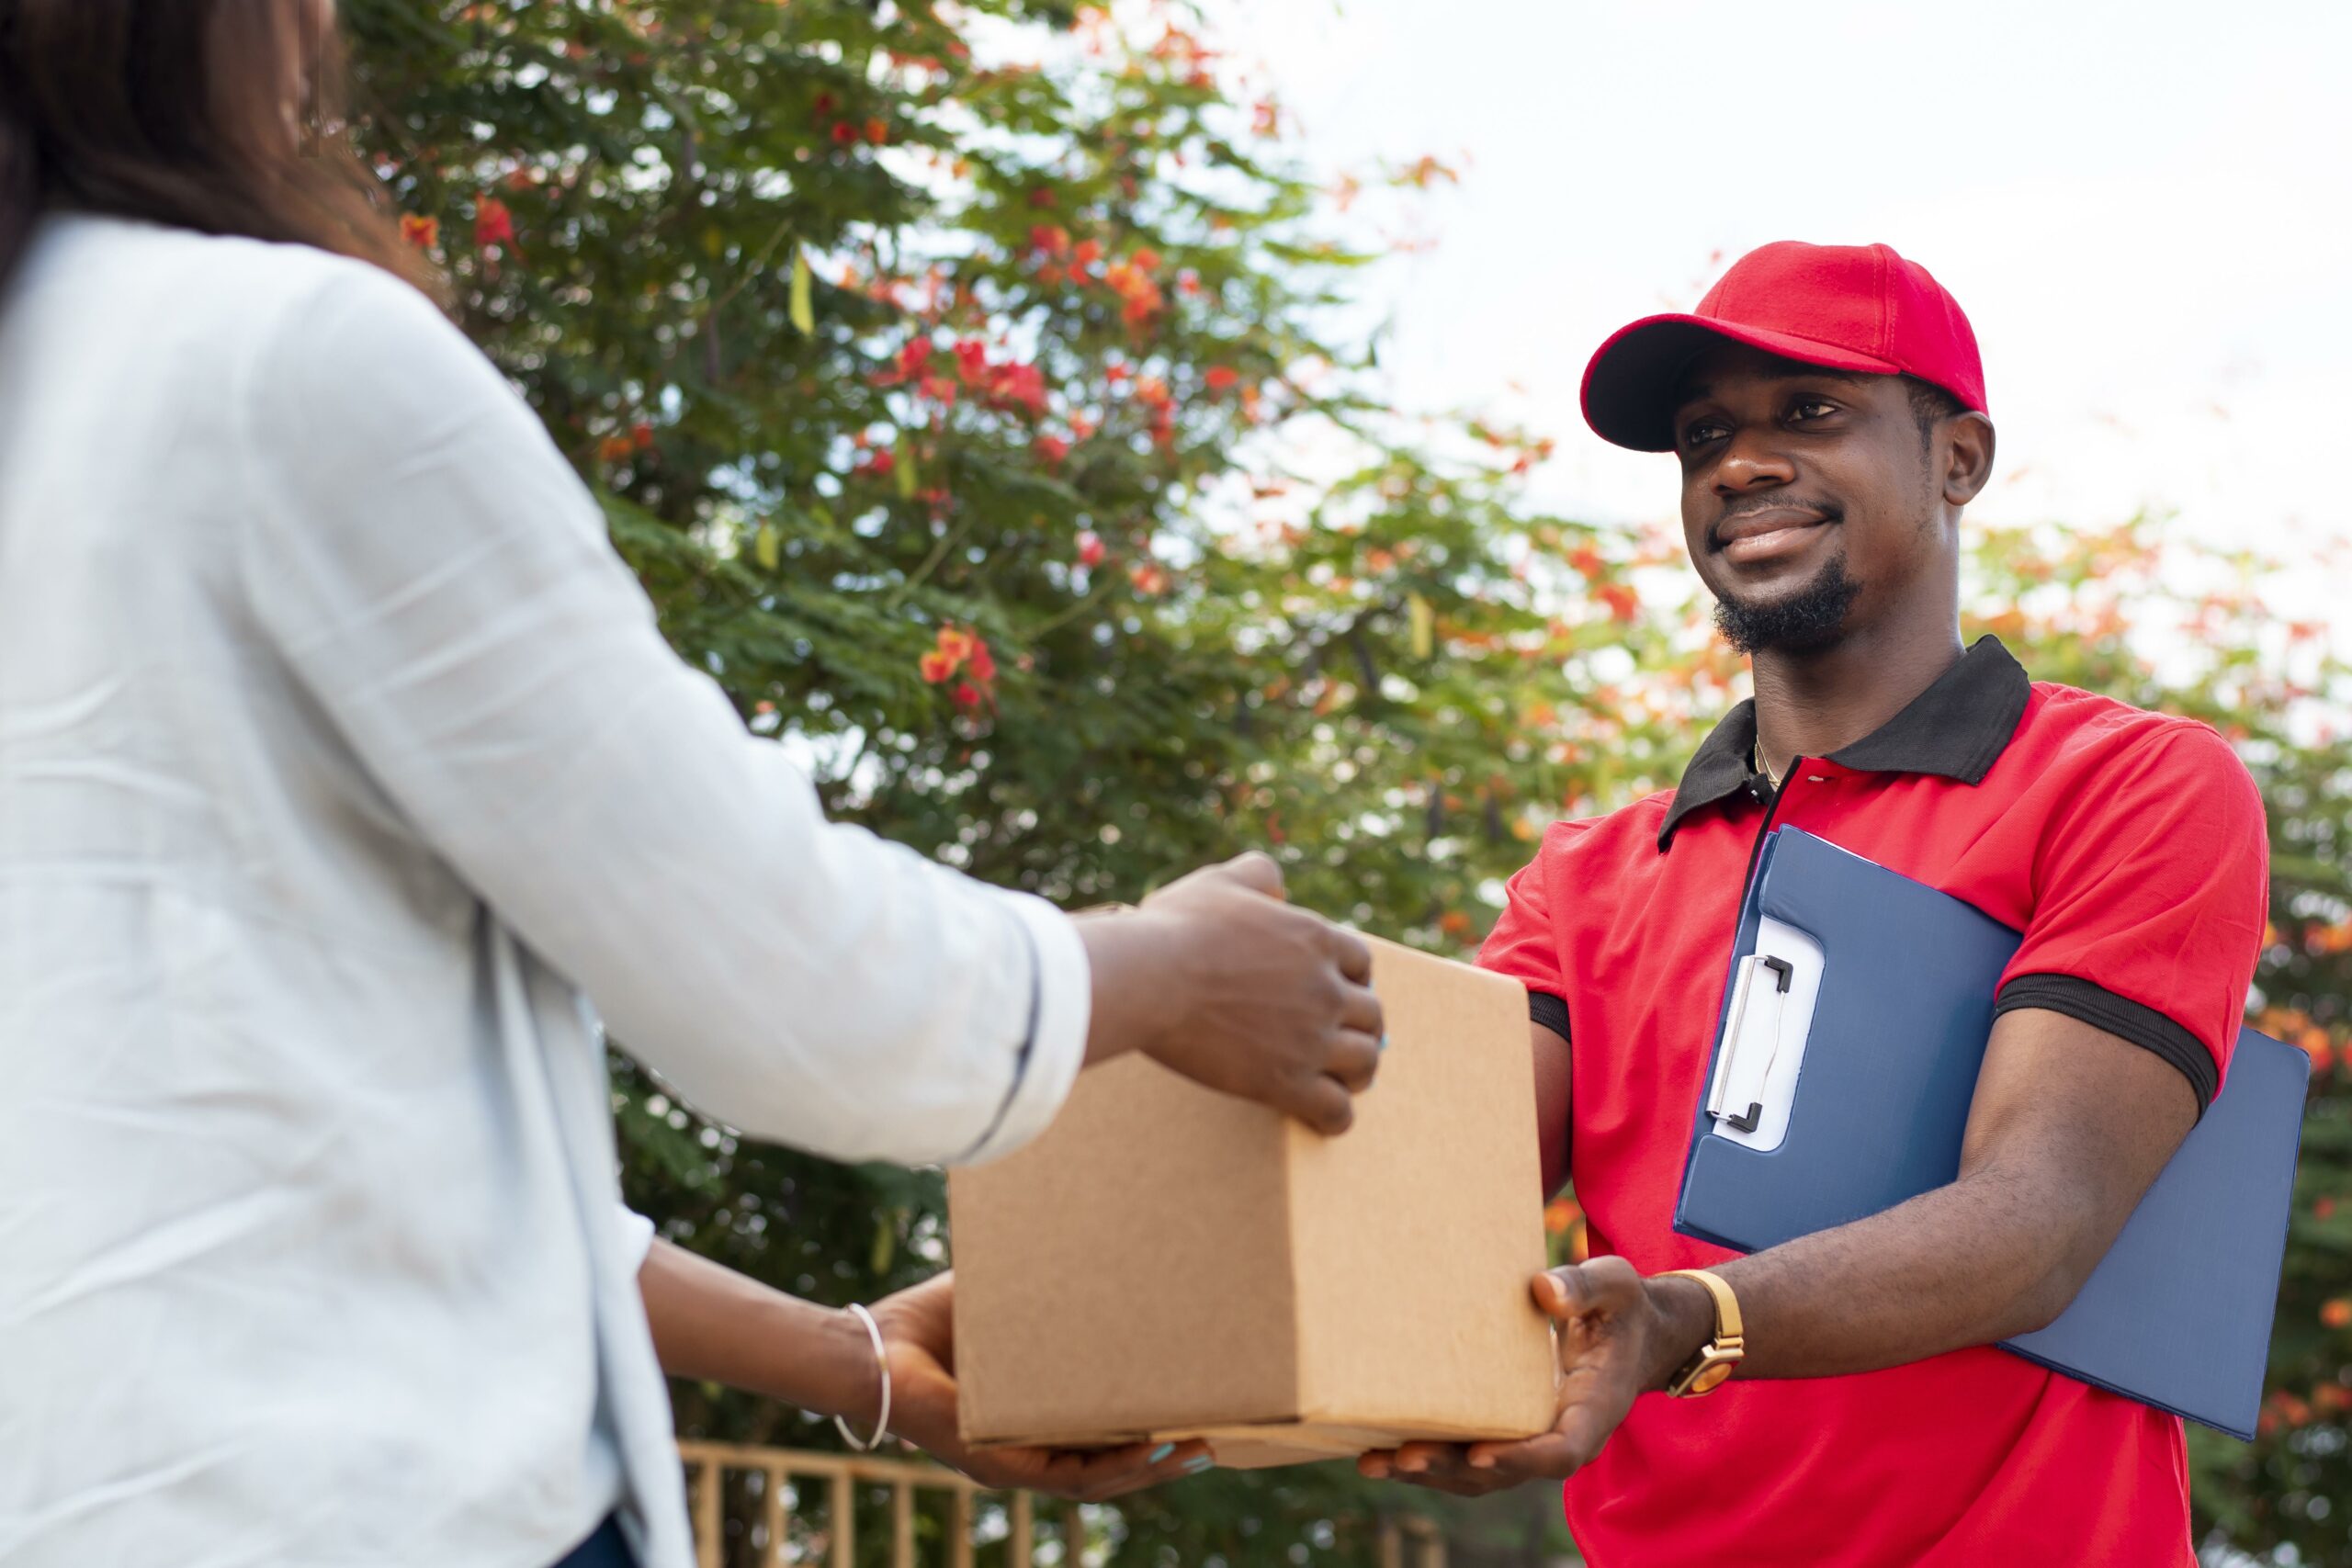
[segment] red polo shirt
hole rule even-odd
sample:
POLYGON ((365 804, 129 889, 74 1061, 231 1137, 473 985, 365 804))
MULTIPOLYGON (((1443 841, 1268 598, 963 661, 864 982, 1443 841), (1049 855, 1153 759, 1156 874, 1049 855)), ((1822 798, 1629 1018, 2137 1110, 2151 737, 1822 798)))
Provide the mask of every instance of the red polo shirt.
MULTIPOLYGON (((1753 705, 1735 708, 1702 745, 1677 788, 1597 819, 1555 824, 1519 875, 1479 962, 1527 983, 1536 1016, 1572 1042, 1570 1168, 1595 1251, 1622 1254, 1645 1273, 1720 1263, 1732 1254, 1674 1232, 1671 1223, 1753 850, 1765 829, 1791 824, 1957 897, 2025 934, 1997 1003, 2067 1013, 2156 1053, 2183 1071, 2204 1106, 2219 1087, 2245 1003, 2264 928, 2268 849, 2260 796, 2238 759, 2211 728, 2030 678, 1989 637, 1884 728, 1828 759, 1795 761, 1775 801, 1750 773, 1753 705)), ((1599 1568, 2058 1564, 2191 1568, 2187 1474, 2181 1421, 1987 1346, 1869 1374, 1805 1381, 1738 1381, 1698 1400, 1644 1395, 1598 1459, 1565 1485, 1575 1540, 1599 1568)))

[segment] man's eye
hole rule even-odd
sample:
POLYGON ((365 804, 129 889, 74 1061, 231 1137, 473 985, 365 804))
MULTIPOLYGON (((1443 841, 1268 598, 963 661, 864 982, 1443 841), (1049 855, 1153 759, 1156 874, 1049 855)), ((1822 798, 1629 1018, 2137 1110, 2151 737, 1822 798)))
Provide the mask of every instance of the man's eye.
POLYGON ((1699 421, 1685 429, 1681 440, 1682 446, 1687 449, 1694 448, 1719 435, 1721 432, 1721 424, 1712 421, 1699 421))
POLYGON ((1800 399, 1792 407, 1792 414, 1799 419, 1826 417, 1836 411, 1836 405, 1826 400, 1815 398, 1800 399))

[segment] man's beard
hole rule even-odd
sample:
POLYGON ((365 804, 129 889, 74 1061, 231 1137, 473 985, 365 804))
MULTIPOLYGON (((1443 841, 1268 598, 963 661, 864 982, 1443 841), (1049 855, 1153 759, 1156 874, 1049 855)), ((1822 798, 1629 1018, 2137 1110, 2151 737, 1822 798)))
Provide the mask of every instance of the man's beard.
POLYGON ((1848 574, 1846 557, 1841 550, 1801 590, 1790 596, 1761 604, 1744 604, 1730 598, 1718 599, 1714 611, 1715 626, 1743 656, 1769 650, 1800 653, 1818 652, 1834 645, 1842 637, 1846 616, 1861 586, 1848 574))

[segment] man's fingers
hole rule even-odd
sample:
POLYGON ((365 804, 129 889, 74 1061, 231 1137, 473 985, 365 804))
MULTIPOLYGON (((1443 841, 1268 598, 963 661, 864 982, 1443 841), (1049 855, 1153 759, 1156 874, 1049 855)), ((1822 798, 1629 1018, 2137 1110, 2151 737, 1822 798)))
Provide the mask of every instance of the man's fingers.
POLYGON ((1466 1461, 1474 1469, 1515 1480, 1540 1477, 1554 1480, 1565 1479, 1589 1460, 1589 1455, 1581 1452, 1569 1439, 1557 1433, 1548 1433, 1513 1444, 1475 1444, 1466 1461))
POLYGON ((1388 1456, 1385 1463, 1364 1472, 1375 1479, 1388 1479, 1465 1496, 1482 1495, 1514 1483, 1520 1478, 1471 1468, 1466 1460, 1467 1450, 1455 1445, 1433 1443, 1407 1443, 1388 1456))
POLYGON ((1351 1093, 1361 1093, 1370 1088, 1376 1075, 1382 1049, 1376 1037, 1350 1030, 1338 1035, 1325 1070, 1351 1093))
POLYGON ((1421 1441, 1403 1443, 1395 1452, 1395 1469, 1409 1474, 1424 1473, 1450 1463, 1456 1456, 1455 1446, 1441 1443, 1421 1441))
POLYGON ((1639 1273, 1623 1258, 1611 1256, 1595 1258, 1584 1264, 1562 1267, 1533 1277, 1530 1286, 1536 1303, 1556 1320, 1568 1321, 1598 1312, 1627 1309, 1637 1303, 1642 1288, 1639 1273))
POLYGON ((1344 976, 1360 986, 1369 986, 1372 975, 1372 953, 1369 945, 1359 934, 1336 926, 1329 928, 1331 949, 1344 976))

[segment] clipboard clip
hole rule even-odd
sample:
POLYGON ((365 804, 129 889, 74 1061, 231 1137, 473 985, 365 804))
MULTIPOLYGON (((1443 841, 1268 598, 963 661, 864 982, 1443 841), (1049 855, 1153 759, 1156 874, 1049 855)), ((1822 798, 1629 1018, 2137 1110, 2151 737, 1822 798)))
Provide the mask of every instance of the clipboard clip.
MULTIPOLYGON (((1791 989, 1793 967, 1788 961, 1776 955, 1766 954, 1756 959, 1757 965, 1775 976, 1775 994, 1785 994, 1791 989)), ((1763 1106, 1760 1100, 1752 1100, 1744 1113, 1724 1116, 1726 1124, 1740 1133, 1754 1133, 1761 1122, 1763 1106)), ((1772 1056, 1777 1057, 1779 1042, 1776 1027, 1772 1056)), ((1765 1072, 1769 1074, 1771 1058, 1768 1057, 1765 1072)))
POLYGON ((1769 943, 1761 935, 1753 953, 1739 961, 1705 1108, 1721 1134, 1757 1148, 1776 1147, 1785 1131, 1796 1069, 1802 1063, 1802 1043, 1808 1032, 1822 967, 1819 945, 1792 929, 1771 920, 1769 943), (1788 1046, 1792 1038, 1800 1043, 1794 1051, 1788 1046))

